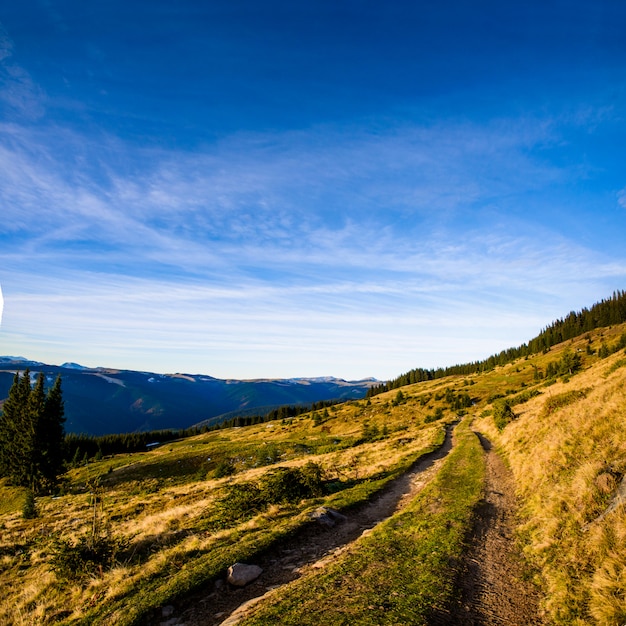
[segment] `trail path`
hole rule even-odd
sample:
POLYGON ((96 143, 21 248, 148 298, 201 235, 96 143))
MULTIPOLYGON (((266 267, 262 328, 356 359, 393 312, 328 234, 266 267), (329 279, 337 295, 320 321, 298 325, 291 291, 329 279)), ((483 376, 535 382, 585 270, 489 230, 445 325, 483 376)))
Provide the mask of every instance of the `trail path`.
POLYGON ((321 568, 334 559, 361 535, 395 513, 425 485, 436 472, 441 461, 452 448, 453 428, 449 426, 443 446, 435 451, 426 455, 412 466, 410 470, 390 483, 371 501, 350 512, 346 521, 338 524, 331 529, 310 525, 295 536, 288 539, 269 554, 255 561, 263 570, 263 574, 255 581, 242 589, 236 589, 220 581, 205 592, 196 594, 188 598, 165 617, 158 614, 149 624, 154 625, 166 624, 170 626, 207 626, 235 624, 244 611, 234 612, 244 605, 261 598, 268 592, 297 578, 314 568, 321 568))
POLYGON ((448 618, 440 623, 449 626, 538 626, 545 623, 539 608, 539 593, 529 580, 515 542, 513 532, 515 524, 516 505, 513 478, 511 472, 492 448, 491 443, 483 436, 479 435, 486 457, 487 469, 484 501, 477 512, 470 549, 466 555, 459 583, 462 593, 461 601, 448 618))
MULTIPOLYGON (((242 589, 236 589, 220 581, 205 592, 193 595, 177 606, 167 617, 158 616, 149 624, 173 626, 235 626, 253 604, 263 599, 264 595, 314 569, 324 567, 346 549, 360 536, 402 508, 435 474, 441 461, 452 448, 452 428, 448 429, 444 444, 436 451, 425 456, 406 473, 391 483, 374 499, 351 513, 346 521, 329 530, 312 525, 286 541, 265 557, 254 561, 264 569, 260 578, 242 589)), ((539 593, 529 580, 514 540, 516 505, 512 475, 485 437, 478 435, 486 455, 487 468, 484 500, 477 511, 469 549, 466 554, 457 583, 460 589, 460 601, 446 614, 440 614, 436 619, 437 626, 539 626, 547 624, 539 609, 539 593)))

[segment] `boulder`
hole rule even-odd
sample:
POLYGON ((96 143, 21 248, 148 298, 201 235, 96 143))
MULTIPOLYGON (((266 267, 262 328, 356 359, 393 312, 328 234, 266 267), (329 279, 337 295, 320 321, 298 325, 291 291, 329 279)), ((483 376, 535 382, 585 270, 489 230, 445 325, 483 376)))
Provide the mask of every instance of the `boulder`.
POLYGON ((249 565, 241 563, 236 563, 229 567, 227 574, 227 581, 234 586, 242 587, 255 580, 260 576, 263 571, 262 568, 256 565, 249 565))
POLYGON ((310 516, 312 520, 323 526, 330 528, 334 527, 338 523, 345 521, 347 518, 342 514, 340 512, 328 507, 320 507, 312 512, 310 516))

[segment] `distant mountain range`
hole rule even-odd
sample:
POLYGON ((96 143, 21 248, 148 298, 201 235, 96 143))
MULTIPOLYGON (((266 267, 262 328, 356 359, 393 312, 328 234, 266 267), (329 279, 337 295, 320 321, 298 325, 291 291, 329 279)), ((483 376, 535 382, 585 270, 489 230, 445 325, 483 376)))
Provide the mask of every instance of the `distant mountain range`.
POLYGON ((6 399, 15 373, 29 368, 34 375, 44 372, 48 386, 61 373, 66 415, 66 431, 94 435, 189 427, 199 423, 216 423, 235 415, 263 413, 282 405, 298 405, 336 399, 358 399, 364 397, 368 389, 380 382, 373 378, 351 381, 331 377, 309 378, 241 380, 224 380, 205 375, 178 374, 162 374, 104 368, 88 368, 75 363, 65 363, 59 366, 45 364, 20 357, 0 356, 0 402, 6 399))

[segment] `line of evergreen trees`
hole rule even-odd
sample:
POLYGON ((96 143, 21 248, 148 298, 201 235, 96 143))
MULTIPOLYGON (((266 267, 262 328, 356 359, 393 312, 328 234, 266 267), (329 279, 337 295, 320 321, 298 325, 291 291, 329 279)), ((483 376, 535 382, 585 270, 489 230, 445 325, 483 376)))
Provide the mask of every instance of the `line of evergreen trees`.
POLYGON ((538 336, 518 347, 505 350, 484 360, 435 369, 416 368, 386 383, 370 388, 367 393, 368 398, 392 389, 407 385, 452 375, 466 375, 489 371, 500 365, 504 365, 519 358, 546 351, 551 347, 595 329, 620 324, 626 321, 626 290, 613 291, 612 297, 594 304, 590 309, 584 308, 578 312, 571 312, 565 317, 557 320, 540 332, 538 336))
POLYGON ((237 416, 223 422, 218 425, 211 427, 211 429, 249 426, 277 420, 289 419, 313 411, 317 411, 345 402, 345 400, 335 399, 315 402, 311 404, 293 405, 283 405, 264 414, 251 415, 245 416, 237 416))
POLYGON ((128 433, 112 434, 98 436, 70 433, 65 438, 65 461, 68 466, 75 467, 85 463, 91 459, 97 459, 109 455, 145 451, 150 444, 169 442, 220 429, 253 425, 281 419, 292 418, 310 411, 322 410, 335 404, 343 402, 343 400, 325 400, 306 405, 285 405, 271 410, 264 414, 236 416, 217 424, 196 426, 185 429, 174 429, 128 433))
POLYGON ((4 403, 0 421, 0 476, 7 477, 11 484, 30 488, 35 494, 49 491, 58 483, 58 477, 64 472, 64 426, 65 418, 60 375, 46 394, 44 373, 40 373, 33 387, 29 369, 22 374, 16 373, 8 397, 4 403))
POLYGON ((108 455, 145 451, 149 444, 164 443, 199 434, 201 429, 192 428, 183 430, 163 430, 103 435, 99 436, 69 433, 66 437, 66 461, 71 468, 86 463, 90 459, 99 458, 108 455))

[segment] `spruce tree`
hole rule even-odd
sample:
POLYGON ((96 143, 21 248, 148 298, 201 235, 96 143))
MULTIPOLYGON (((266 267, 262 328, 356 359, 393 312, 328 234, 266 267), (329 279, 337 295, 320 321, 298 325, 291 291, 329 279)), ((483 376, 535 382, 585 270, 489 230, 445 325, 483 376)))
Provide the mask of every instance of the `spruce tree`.
POLYGON ((65 433, 64 428, 65 418, 60 375, 56 379, 54 384, 48 392, 46 397, 44 409, 39 427, 41 435, 40 444, 40 463, 41 473, 45 481, 50 485, 56 484, 57 478, 64 471, 65 445, 65 433))
POLYGON ((40 372, 35 387, 31 389, 30 371, 26 370, 21 377, 17 372, 0 417, 0 476, 7 476, 12 484, 27 487, 36 492, 44 491, 56 484, 57 478, 63 469, 64 419, 63 403, 59 377, 46 397, 44 386, 46 377, 40 372))
POLYGON ((2 422, 0 441, 2 465, 0 470, 4 476, 8 476, 12 483, 22 486, 30 486, 27 479, 28 471, 27 467, 28 459, 26 450, 29 446, 28 441, 28 434, 29 430, 27 412, 30 393, 30 372, 27 368, 21 377, 16 373, 9 395, 3 407, 2 422))

